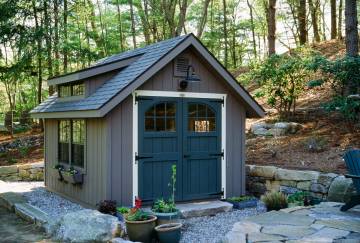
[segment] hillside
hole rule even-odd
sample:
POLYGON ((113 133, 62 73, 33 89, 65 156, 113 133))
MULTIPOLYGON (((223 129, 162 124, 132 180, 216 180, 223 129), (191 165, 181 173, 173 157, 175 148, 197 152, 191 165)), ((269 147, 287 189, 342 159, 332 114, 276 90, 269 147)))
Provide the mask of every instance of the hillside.
MULTIPOLYGON (((294 135, 289 135, 278 137, 262 137, 254 136, 249 130, 251 124, 261 121, 272 123, 278 121, 277 111, 272 109, 265 103, 265 99, 258 99, 258 102, 263 105, 267 112, 267 116, 259 120, 249 120, 247 124, 247 164, 273 165, 285 168, 316 170, 327 172, 334 172, 345 173, 346 169, 342 157, 345 151, 350 148, 360 148, 360 124, 355 124, 345 121, 339 113, 327 113, 322 109, 322 105, 330 100, 333 96, 333 92, 329 84, 323 84, 325 85, 304 91, 297 103, 297 111, 294 117, 290 118, 289 121, 301 124, 302 129, 294 135), (315 152, 309 150, 309 143, 314 143, 314 140, 322 148, 315 152)), ((343 42, 335 41, 328 41, 313 46, 313 48, 328 58, 333 59, 343 56, 345 52, 345 46, 343 42)), ((258 87, 254 84, 250 84, 248 88, 251 93, 254 93, 258 87)))

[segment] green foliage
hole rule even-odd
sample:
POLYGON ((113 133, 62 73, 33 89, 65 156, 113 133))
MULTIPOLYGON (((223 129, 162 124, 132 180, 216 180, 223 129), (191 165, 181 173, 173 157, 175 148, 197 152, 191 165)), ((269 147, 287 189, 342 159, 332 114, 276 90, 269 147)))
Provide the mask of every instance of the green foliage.
POLYGON ((312 80, 308 81, 306 85, 308 88, 312 88, 320 86, 324 83, 324 80, 322 79, 315 79, 317 80, 312 80))
POLYGON ((31 130, 31 126, 26 124, 22 125, 18 124, 20 125, 15 125, 13 129, 13 132, 14 134, 27 132, 27 131, 31 130))
POLYGON ((333 61, 329 60, 322 56, 317 56, 314 60, 311 66, 312 70, 319 70, 331 80, 334 88, 337 92, 343 95, 346 87, 350 88, 349 93, 355 93, 359 91, 360 83, 360 57, 354 57, 346 56, 343 58, 337 59, 333 61))
POLYGON ((360 100, 349 97, 340 96, 336 96, 332 101, 324 105, 325 110, 329 112, 334 111, 339 111, 344 117, 346 119, 350 121, 359 121, 360 119, 360 100))
POLYGON ((21 156, 22 157, 24 157, 28 155, 30 151, 31 147, 27 146, 23 147, 21 147, 18 149, 21 156))
POLYGON ((171 200, 174 204, 175 200, 176 184, 176 165, 172 165, 172 171, 171 182, 169 183, 169 187, 170 186, 172 190, 171 194, 171 198, 170 202, 171 200))
POLYGON ((169 213, 176 212, 177 210, 174 201, 171 200, 167 201, 166 201, 162 199, 157 199, 159 200, 156 200, 152 207, 152 211, 160 213, 169 213))
POLYGON ((117 212, 118 212, 122 214, 128 214, 130 212, 130 208, 126 207, 118 207, 116 208, 117 212))
POLYGON ((141 209, 137 208, 132 208, 126 217, 127 220, 130 221, 145 221, 150 219, 151 217, 150 213, 146 212, 141 209))
POLYGON ((251 196, 240 196, 238 197, 231 197, 227 199, 228 201, 237 202, 247 201, 256 199, 255 197, 251 196))
POLYGON ((288 199, 288 203, 302 203, 303 205, 305 197, 309 196, 308 195, 308 193, 300 191, 301 192, 297 192, 288 196, 287 201, 288 199))
POLYGON ((296 101, 300 94, 303 92, 306 82, 311 74, 311 70, 309 68, 313 54, 310 50, 301 48, 303 49, 297 49, 289 54, 279 55, 273 55, 267 59, 255 69, 248 76, 260 83, 261 88, 256 95, 258 97, 263 96, 267 98, 267 103, 271 106, 277 109, 280 113, 280 115, 288 114, 292 110, 294 111, 296 107, 296 101))
POLYGON ((287 207, 288 205, 287 197, 281 192, 269 192, 267 193, 261 197, 261 199, 264 203, 266 206, 268 211, 275 210, 279 210, 287 207))

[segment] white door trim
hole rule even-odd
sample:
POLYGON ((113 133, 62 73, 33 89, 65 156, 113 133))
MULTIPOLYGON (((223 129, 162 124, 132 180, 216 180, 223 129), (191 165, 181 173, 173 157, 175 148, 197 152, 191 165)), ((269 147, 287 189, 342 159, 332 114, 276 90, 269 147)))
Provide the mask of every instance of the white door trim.
POLYGON ((138 105, 136 101, 136 97, 139 96, 167 97, 197 98, 212 99, 222 99, 224 100, 221 111, 221 149, 224 153, 221 163, 221 187, 224 192, 223 198, 226 198, 226 98, 227 94, 209 93, 180 92, 168 91, 137 90, 132 93, 133 99, 133 163, 132 169, 133 177, 132 183, 133 187, 133 196, 132 201, 134 206, 135 199, 138 195, 138 163, 135 159, 135 157, 138 153, 138 105))

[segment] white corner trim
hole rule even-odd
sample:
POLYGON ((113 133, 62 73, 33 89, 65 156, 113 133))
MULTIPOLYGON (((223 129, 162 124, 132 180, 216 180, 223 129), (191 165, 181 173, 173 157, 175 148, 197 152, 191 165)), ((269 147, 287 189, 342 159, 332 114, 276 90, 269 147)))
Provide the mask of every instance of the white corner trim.
POLYGON ((133 156, 132 167, 133 179, 132 184, 133 188, 132 203, 134 207, 135 205, 135 198, 138 197, 138 161, 135 160, 135 158, 138 153, 138 105, 136 101, 136 96, 137 95, 133 94, 133 156))
POLYGON ((142 96, 165 97, 171 97, 192 98, 215 99, 223 99, 224 103, 221 110, 221 150, 225 153, 221 161, 221 187, 224 192, 222 198, 226 198, 227 194, 226 187, 226 149, 226 100, 227 94, 209 93, 181 92, 169 91, 138 90, 137 90, 132 93, 133 99, 133 164, 132 168, 133 178, 132 185, 133 183, 133 197, 132 201, 135 206, 135 199, 138 195, 138 163, 135 159, 135 157, 138 153, 138 105, 136 101, 136 96, 142 96))

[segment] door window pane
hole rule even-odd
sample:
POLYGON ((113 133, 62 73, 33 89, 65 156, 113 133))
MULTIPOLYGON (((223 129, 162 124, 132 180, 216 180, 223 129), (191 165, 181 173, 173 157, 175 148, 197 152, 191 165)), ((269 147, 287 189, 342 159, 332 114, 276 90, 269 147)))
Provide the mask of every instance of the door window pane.
POLYGON ((190 103, 188 106, 188 131, 193 132, 208 132, 215 131, 216 129, 216 124, 215 113, 213 109, 209 106, 207 104, 197 103, 190 103))
POLYGON ((160 132, 163 131, 172 132, 176 131, 176 103, 172 102, 163 102, 154 105, 148 109, 145 113, 145 131, 149 132, 154 131, 160 132))

